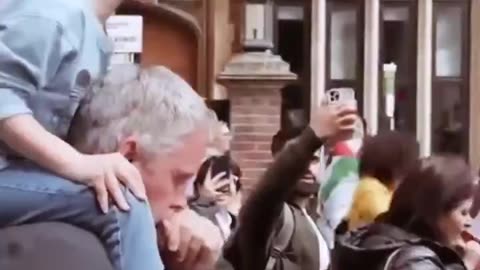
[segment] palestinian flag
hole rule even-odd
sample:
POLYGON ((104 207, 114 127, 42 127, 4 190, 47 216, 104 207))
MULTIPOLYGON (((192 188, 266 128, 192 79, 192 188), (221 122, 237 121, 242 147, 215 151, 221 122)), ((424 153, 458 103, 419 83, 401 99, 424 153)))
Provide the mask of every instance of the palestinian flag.
POLYGON ((352 140, 341 142, 334 146, 331 152, 331 161, 326 167, 320 178, 322 183, 319 193, 318 199, 319 203, 318 207, 318 211, 320 215, 319 225, 327 239, 329 246, 333 246, 334 232, 337 227, 346 216, 350 210, 353 196, 359 180, 358 171, 359 162, 356 156, 361 146, 362 139, 352 139, 352 140))

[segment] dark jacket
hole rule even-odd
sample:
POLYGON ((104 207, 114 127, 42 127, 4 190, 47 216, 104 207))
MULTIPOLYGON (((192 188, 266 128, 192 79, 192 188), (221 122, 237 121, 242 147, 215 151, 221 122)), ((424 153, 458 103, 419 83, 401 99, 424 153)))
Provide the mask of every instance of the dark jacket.
MULTIPOLYGON (((272 248, 272 240, 281 225, 283 208, 301 177, 305 172, 315 151, 321 147, 322 142, 308 127, 296 141, 286 146, 277 156, 243 206, 239 214, 238 227, 224 247, 224 256, 233 266, 237 270, 264 270, 272 248)), ((318 258, 319 254, 315 232, 311 228, 301 210, 291 205, 295 221, 295 228, 291 242, 280 262, 275 268, 287 270, 318 270, 319 266, 318 258)))
POLYGON ((466 268, 461 259, 456 252, 435 242, 423 239, 394 226, 380 223, 376 223, 349 233, 339 238, 333 253, 332 262, 332 270, 349 270, 356 269, 381 270, 385 269, 386 262, 390 255, 397 251, 391 260, 390 266, 387 270, 465 270, 466 268))

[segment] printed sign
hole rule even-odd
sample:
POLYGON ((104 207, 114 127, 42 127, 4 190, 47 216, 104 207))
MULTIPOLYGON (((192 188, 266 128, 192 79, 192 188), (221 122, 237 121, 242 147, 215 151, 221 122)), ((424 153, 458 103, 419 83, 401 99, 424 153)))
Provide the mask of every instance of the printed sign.
POLYGON ((109 37, 113 40, 115 53, 141 53, 143 44, 143 16, 138 16, 116 15, 110 17, 107 21, 106 26, 106 30, 109 37))

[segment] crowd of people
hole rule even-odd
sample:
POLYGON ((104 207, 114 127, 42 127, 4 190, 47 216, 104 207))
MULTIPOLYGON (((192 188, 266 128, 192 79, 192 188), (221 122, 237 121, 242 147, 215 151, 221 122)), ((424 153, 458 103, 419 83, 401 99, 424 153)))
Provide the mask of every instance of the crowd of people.
POLYGON ((123 1, 119 0, 7 0, 0 8, 0 270, 40 269, 145 270, 349 270, 353 269, 420 270, 474 270, 480 262, 480 242, 470 230, 480 204, 476 198, 478 177, 461 157, 446 154, 420 158, 416 138, 393 130, 370 136, 355 107, 344 104, 318 106, 312 109, 310 124, 284 127, 271 138, 272 162, 251 192, 242 189, 242 169, 229 152, 233 136, 226 123, 221 122, 189 84, 169 69, 161 66, 143 67, 131 64, 109 66, 111 47, 104 30, 105 21, 123 1))

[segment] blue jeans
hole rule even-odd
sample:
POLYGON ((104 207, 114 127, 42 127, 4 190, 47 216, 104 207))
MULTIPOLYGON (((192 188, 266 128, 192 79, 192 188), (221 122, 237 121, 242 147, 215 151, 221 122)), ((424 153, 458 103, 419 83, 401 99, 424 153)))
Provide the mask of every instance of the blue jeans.
POLYGON ((156 232, 153 219, 149 205, 135 199, 131 193, 126 192, 126 196, 131 208, 130 212, 122 212, 113 207, 107 214, 103 214, 98 207, 93 192, 86 186, 72 182, 47 172, 30 163, 24 162, 13 163, 7 168, 0 171, 0 227, 12 226, 30 223, 53 221, 68 223, 95 233, 104 244, 111 261, 116 270, 163 270, 164 267, 160 258, 156 238, 156 232))

